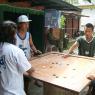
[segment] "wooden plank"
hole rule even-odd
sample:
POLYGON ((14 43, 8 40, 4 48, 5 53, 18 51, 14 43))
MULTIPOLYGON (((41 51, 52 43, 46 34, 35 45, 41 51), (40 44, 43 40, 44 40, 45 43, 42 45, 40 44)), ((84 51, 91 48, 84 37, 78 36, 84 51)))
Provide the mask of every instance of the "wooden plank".
POLYGON ((56 53, 52 52, 54 53, 48 53, 38 57, 39 58, 32 59, 30 62, 33 66, 35 70, 35 71, 31 76, 42 81, 52 84, 56 86, 58 86, 65 89, 72 90, 72 91, 80 93, 90 82, 91 81, 87 79, 88 74, 93 71, 95 70, 95 58, 86 57, 78 56, 71 56, 67 58, 63 58, 62 56, 64 55, 61 53, 56 53))
POLYGON ((44 95, 79 95, 79 93, 69 90, 58 87, 51 84, 47 83, 44 82, 44 88, 43 92, 44 90, 44 95))

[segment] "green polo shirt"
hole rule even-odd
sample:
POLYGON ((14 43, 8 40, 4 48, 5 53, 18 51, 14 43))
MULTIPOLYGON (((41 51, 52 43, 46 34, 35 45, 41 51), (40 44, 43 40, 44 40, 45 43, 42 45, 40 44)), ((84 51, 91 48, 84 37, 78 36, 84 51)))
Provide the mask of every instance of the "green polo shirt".
POLYGON ((78 50, 78 54, 84 56, 93 57, 95 54, 94 55, 95 51, 95 37, 93 37, 93 39, 89 42, 88 43, 85 37, 86 36, 82 36, 78 38, 77 41, 79 45, 78 50))

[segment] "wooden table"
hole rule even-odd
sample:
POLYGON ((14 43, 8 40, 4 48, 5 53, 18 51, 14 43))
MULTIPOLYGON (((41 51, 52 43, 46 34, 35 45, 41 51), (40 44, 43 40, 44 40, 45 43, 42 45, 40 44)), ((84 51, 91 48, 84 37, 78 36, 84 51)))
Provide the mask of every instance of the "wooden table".
POLYGON ((62 56, 64 55, 62 53, 52 52, 51 53, 47 53, 37 57, 38 58, 32 58, 30 62, 33 66, 35 70, 32 75, 32 77, 36 78, 37 79, 43 81, 44 85, 44 95, 80 95, 81 93, 90 82, 91 81, 87 79, 87 77, 91 72, 94 73, 93 71, 95 70, 95 60, 94 58, 78 56, 71 56, 67 58, 63 58, 62 56))

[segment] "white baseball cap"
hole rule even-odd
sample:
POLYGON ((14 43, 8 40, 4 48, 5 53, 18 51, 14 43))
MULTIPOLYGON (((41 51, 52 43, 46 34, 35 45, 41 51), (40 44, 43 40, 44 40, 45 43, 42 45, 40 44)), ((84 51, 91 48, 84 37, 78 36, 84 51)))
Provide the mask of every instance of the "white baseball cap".
POLYGON ((31 19, 30 21, 26 15, 22 15, 18 17, 18 22, 28 22, 32 21, 31 19))

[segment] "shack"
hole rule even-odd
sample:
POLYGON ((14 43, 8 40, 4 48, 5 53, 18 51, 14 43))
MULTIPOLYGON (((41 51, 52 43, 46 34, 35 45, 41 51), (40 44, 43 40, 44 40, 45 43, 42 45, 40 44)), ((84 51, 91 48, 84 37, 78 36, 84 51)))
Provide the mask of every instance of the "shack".
POLYGON ((45 52, 46 45, 47 43, 45 41, 45 34, 44 30, 45 28, 44 24, 45 10, 50 9, 54 9, 58 10, 63 11, 66 18, 66 23, 65 28, 64 28, 66 33, 72 38, 74 33, 74 32, 79 30, 79 25, 80 15, 79 17, 81 10, 81 9, 74 6, 64 1, 60 0, 0 0, 0 21, 8 20, 12 20, 16 22, 17 22, 17 17, 22 14, 24 14, 28 15, 31 20, 32 18, 32 23, 30 23, 30 29, 29 29, 32 35, 34 43, 37 47, 39 49, 44 52, 45 52))

